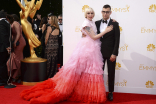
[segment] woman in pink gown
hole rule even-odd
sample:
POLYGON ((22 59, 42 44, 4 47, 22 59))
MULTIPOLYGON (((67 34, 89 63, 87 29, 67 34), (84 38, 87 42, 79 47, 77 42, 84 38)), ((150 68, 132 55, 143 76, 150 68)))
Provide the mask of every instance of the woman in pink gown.
POLYGON ((82 38, 75 49, 68 61, 53 78, 51 78, 43 82, 36 85, 30 89, 22 91, 23 92, 19 95, 24 99, 26 100, 30 100, 30 104, 48 104, 46 103, 52 104, 60 102, 65 100, 78 102, 93 103, 104 103, 106 100, 106 93, 104 85, 103 74, 104 73, 102 69, 103 65, 103 61, 101 52, 100 51, 100 46, 101 44, 99 38, 101 37, 108 32, 112 30, 112 26, 107 27, 105 31, 97 35, 96 34, 97 28, 96 30, 95 22, 92 20, 95 14, 92 8, 87 8, 85 12, 85 19, 82 26, 82 32, 87 36, 83 38, 82 38))

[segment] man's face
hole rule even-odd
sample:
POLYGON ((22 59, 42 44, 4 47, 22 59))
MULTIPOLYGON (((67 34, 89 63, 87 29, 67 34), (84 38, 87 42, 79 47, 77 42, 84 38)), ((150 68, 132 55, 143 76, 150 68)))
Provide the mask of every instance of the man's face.
POLYGON ((41 19, 41 15, 39 14, 37 14, 37 17, 40 21, 41 19))
POLYGON ((105 20, 109 19, 112 12, 111 12, 110 8, 103 8, 101 14, 102 12, 103 19, 105 20))
POLYGON ((62 23, 62 17, 59 16, 58 18, 58 22, 61 23, 62 23))

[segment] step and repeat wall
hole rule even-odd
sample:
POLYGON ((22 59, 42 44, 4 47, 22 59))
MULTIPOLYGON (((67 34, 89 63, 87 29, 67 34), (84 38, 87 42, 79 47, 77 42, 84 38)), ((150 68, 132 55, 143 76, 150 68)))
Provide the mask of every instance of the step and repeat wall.
MULTIPOLYGON (((99 20, 103 17, 101 13, 103 5, 108 4, 112 7, 112 11, 111 18, 119 22, 120 30, 120 39, 119 54, 117 58, 116 64, 115 85, 115 92, 133 93, 152 94, 156 94, 156 0, 100 0, 63 0, 63 32, 64 54, 64 65, 68 60, 76 46, 79 41, 82 37, 81 26, 85 18, 84 13, 85 8, 90 7, 94 8, 95 14, 94 21, 99 20)), ((107 65, 104 72, 104 79, 107 92, 108 90, 108 80, 107 65)))

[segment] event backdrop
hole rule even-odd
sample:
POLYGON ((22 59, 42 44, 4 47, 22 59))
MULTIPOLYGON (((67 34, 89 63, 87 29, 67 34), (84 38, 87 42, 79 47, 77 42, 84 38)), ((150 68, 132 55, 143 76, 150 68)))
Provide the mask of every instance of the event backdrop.
MULTIPOLYGON (((67 62, 74 49, 79 41, 82 37, 81 30, 81 26, 84 20, 84 11, 86 7, 91 7, 94 9, 95 13, 94 21, 98 20, 102 18, 101 12, 103 5, 108 4, 112 7, 112 13, 111 18, 119 22, 121 36, 120 37, 120 41, 119 54, 117 58, 116 66, 115 83, 115 92, 135 93, 152 94, 156 94, 156 0, 63 0, 63 32, 64 54, 64 64, 67 62)), ((104 75, 105 85, 108 92, 108 83, 107 68, 105 68, 104 75)))

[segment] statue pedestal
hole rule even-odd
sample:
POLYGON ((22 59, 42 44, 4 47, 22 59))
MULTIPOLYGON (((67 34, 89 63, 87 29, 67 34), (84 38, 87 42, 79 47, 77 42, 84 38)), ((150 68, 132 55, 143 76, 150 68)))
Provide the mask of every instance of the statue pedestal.
POLYGON ((41 82, 47 79, 47 71, 46 67, 47 63, 46 64, 47 59, 37 58, 25 58, 25 59, 21 61, 21 72, 22 84, 25 85, 31 86, 36 85, 36 84, 41 82))

